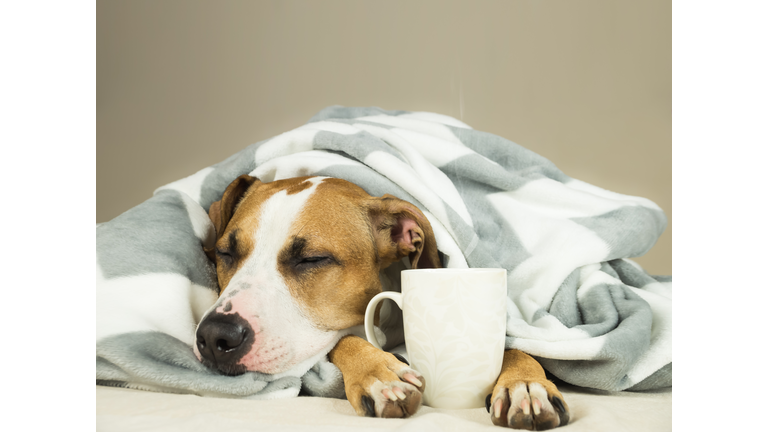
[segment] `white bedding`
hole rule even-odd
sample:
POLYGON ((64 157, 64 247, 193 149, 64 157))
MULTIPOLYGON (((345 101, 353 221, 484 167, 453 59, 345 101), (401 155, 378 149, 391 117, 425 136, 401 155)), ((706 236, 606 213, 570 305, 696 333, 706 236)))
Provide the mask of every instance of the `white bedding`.
MULTIPOLYGON (((409 419, 386 419, 358 417, 346 400, 315 397, 303 397, 273 400, 249 400, 216 398, 160 393, 128 389, 96 386, 97 431, 218 431, 223 432, 267 430, 321 432, 326 431, 373 430, 424 431, 502 431, 493 425, 485 409, 445 410, 422 407, 416 415, 409 419)), ((648 392, 610 392, 586 389, 561 384, 560 388, 571 410, 571 423, 556 430, 565 432, 672 431, 672 389, 648 392)))

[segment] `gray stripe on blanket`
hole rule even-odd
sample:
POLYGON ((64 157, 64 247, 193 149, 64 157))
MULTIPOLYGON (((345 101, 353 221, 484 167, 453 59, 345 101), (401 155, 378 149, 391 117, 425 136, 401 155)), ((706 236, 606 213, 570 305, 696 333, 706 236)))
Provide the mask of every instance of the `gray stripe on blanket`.
MULTIPOLYGON (((652 312, 649 305, 629 288, 621 285, 602 285, 591 288, 588 298, 582 300, 581 312, 592 314, 585 320, 600 319, 599 303, 603 303, 603 308, 608 309, 605 305, 610 302, 618 313, 618 323, 614 328, 605 334, 605 343, 595 358, 588 360, 557 360, 537 357, 543 367, 557 377, 567 377, 567 382, 576 385, 603 389, 624 390, 639 383, 632 383, 627 375, 637 360, 650 347, 652 322, 652 312), (593 291, 599 294, 591 297, 593 291)), ((671 386, 671 374, 668 385, 662 376, 657 377, 656 384, 663 386, 671 386)))
POLYGON ((349 135, 345 135, 326 131, 320 131, 314 136, 313 148, 317 150, 328 150, 341 152, 362 163, 372 152, 383 152, 396 157, 402 161, 406 162, 402 155, 382 140, 368 132, 364 131, 349 135))
POLYGON ((485 157, 496 162, 511 172, 525 173, 531 176, 531 179, 547 177, 563 183, 571 179, 561 171, 549 160, 511 141, 493 134, 469 129, 447 126, 459 140, 471 149, 485 157))
POLYGON ((162 190, 148 200, 118 216, 108 223, 98 227, 96 233, 96 249, 98 262, 105 278, 112 278, 152 273, 175 273, 185 276, 193 283, 218 291, 218 286, 214 267, 203 251, 201 243, 195 234, 184 203, 179 192, 171 190, 162 190))
POLYGON ((537 311, 532 318, 532 322, 535 322, 543 316, 551 314, 557 318, 565 327, 572 328, 584 324, 578 304, 577 293, 580 280, 580 270, 578 267, 565 279, 554 296, 548 311, 542 308, 537 311))
POLYGON ((263 394, 291 387, 299 388, 301 381, 296 377, 286 377, 275 380, 269 375, 252 372, 237 376, 227 376, 214 373, 195 358, 190 346, 167 334, 149 331, 128 333, 105 338, 98 342, 96 348, 97 359, 96 370, 97 382, 104 381, 113 385, 117 383, 129 383, 124 386, 136 388, 161 386, 164 391, 226 397, 263 394))
MULTIPOLYGON (((466 156, 451 162, 441 168, 456 187, 472 217, 474 228, 466 227, 469 231, 466 235, 477 235, 481 240, 478 246, 471 254, 466 257, 470 267, 506 268, 510 271, 532 256, 523 245, 514 229, 487 199, 488 195, 504 191, 492 183, 500 184, 496 181, 492 181, 491 185, 485 183, 486 179, 465 175, 467 170, 488 171, 502 178, 506 173, 502 168, 500 173, 495 171, 487 162, 476 156, 466 156)), ((467 225, 455 214, 451 221, 455 227, 467 225)), ((509 184, 507 186, 516 187, 523 186, 520 181, 513 186, 509 184)), ((507 178, 513 177, 507 174, 507 178)))
POLYGON ((456 188, 461 192, 466 189, 472 193, 474 188, 479 187, 483 189, 485 194, 516 190, 533 180, 546 177, 536 170, 514 173, 499 165, 493 163, 478 155, 470 154, 458 158, 440 167, 443 172, 451 178, 456 188))
POLYGON ((642 256, 650 250, 665 229, 667 224, 666 216, 660 211, 640 206, 625 206, 600 215, 580 218, 569 219, 586 227, 595 232, 611 249, 605 261, 617 258, 642 256))
POLYGON ((542 308, 535 313, 532 319, 534 323, 539 319, 551 314, 567 327, 581 330, 593 337, 607 334, 620 325, 621 313, 614 301, 615 293, 611 291, 618 285, 602 284, 590 288, 588 293, 577 299, 579 276, 579 269, 567 277, 555 295, 548 311, 542 308))
POLYGON ((672 276, 652 276, 648 274, 643 270, 639 269, 624 259, 616 259, 606 263, 616 274, 621 281, 631 286, 641 288, 649 284, 660 282, 672 282, 672 276))

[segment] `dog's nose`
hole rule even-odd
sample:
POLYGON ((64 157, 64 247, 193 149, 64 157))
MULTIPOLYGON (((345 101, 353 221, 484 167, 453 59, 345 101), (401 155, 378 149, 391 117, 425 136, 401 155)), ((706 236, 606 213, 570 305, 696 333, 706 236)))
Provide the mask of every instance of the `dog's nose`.
POLYGON ((245 346, 248 334, 248 327, 238 322, 237 315, 217 315, 208 316, 198 327, 196 339, 197 347, 202 357, 213 366, 226 373, 230 373, 237 362, 247 350, 245 346))

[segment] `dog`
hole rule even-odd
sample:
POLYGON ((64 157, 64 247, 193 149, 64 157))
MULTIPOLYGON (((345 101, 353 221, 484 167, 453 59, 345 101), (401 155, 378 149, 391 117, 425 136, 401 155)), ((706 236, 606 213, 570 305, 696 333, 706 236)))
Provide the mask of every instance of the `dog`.
MULTIPOLYGON (((412 268, 440 268, 441 263, 432 229, 425 215, 414 205, 390 195, 375 198, 348 181, 325 177, 302 177, 263 183, 253 176, 241 175, 227 187, 221 200, 210 205, 209 216, 216 230, 216 246, 204 251, 215 262, 220 292, 218 300, 206 313, 197 327, 194 353, 203 364, 224 374, 237 375, 250 370, 273 375, 295 370, 305 370, 324 356, 341 371, 346 397, 358 415, 391 418, 404 418, 415 414, 421 405, 422 393, 429 383, 401 357, 375 348, 363 338, 350 334, 348 329, 363 325, 367 303, 383 289, 379 274, 395 262, 407 259, 412 268)), ((505 350, 501 374, 486 404, 493 424, 517 429, 544 430, 567 424, 570 416, 565 399, 535 359, 519 350, 505 350)))

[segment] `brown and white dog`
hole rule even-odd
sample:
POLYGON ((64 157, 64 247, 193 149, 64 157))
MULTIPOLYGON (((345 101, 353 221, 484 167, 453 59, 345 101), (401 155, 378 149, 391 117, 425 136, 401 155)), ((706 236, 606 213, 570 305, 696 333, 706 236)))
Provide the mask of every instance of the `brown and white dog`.
MULTIPOLYGON (((244 174, 228 185, 221 200, 210 206, 209 215, 218 233, 215 248, 205 251, 216 264, 220 293, 219 299, 206 314, 197 327, 195 353, 204 364, 225 374, 235 375, 250 371, 282 375, 293 370, 305 370, 325 355, 341 371, 347 398, 359 416, 406 417, 414 414, 421 405, 421 394, 429 383, 399 357, 375 348, 364 339, 349 334, 349 329, 363 324, 366 305, 382 288, 379 272, 407 256, 413 268, 433 268, 441 266, 432 229, 424 214, 415 206, 392 196, 372 197, 356 185, 340 179, 320 177, 303 177, 264 183, 244 174)), ((532 357, 517 350, 506 350, 502 370, 490 399, 490 416, 494 424, 515 428, 543 430, 566 424, 569 418, 568 407, 555 385, 546 379, 544 370, 532 357)))

